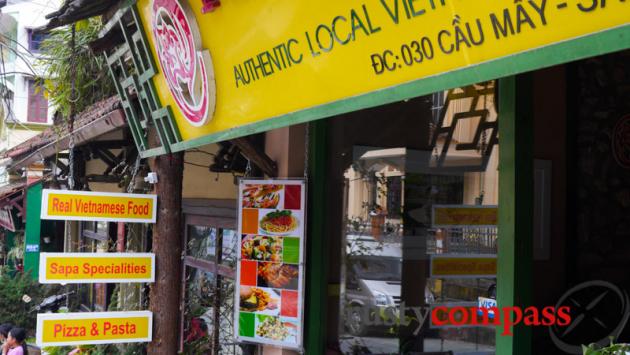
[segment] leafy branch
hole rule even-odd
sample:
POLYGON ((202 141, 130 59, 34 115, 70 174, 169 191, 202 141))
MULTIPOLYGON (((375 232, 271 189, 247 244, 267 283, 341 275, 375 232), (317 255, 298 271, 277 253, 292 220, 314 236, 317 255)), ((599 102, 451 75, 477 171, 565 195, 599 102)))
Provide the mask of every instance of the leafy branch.
POLYGON ((49 37, 42 41, 40 49, 42 55, 35 63, 43 68, 43 78, 39 79, 41 85, 45 90, 51 103, 55 106, 64 117, 69 117, 71 113, 71 108, 73 104, 75 112, 82 112, 90 105, 114 94, 115 88, 112 80, 109 75, 108 68, 103 57, 95 55, 90 49, 87 44, 97 39, 102 26, 100 18, 93 18, 77 22, 75 26, 75 35, 74 42, 79 45, 72 46, 72 27, 64 27, 52 30, 49 37))

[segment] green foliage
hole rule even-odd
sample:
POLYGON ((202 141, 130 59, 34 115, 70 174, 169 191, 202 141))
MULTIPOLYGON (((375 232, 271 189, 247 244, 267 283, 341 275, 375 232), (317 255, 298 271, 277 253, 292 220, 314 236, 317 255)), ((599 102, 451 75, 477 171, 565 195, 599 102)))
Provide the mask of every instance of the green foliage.
POLYGON ((21 264, 24 257, 25 241, 24 239, 25 237, 23 233, 17 233, 14 238, 14 245, 7 253, 7 259, 12 261, 16 265, 21 264))
POLYGON ((45 353, 49 355, 66 355, 74 349, 70 347, 45 347, 42 349, 45 353))
MULTIPOLYGON (((135 299, 135 292, 139 292, 139 288, 133 288, 127 285, 123 288, 121 284, 117 284, 111 297, 108 307, 108 311, 128 311, 142 309, 143 307, 139 304, 134 304, 134 302, 121 302, 125 300, 135 299)), ((127 343, 125 344, 114 344, 105 350, 109 351, 105 354, 114 354, 135 355, 144 354, 145 352, 146 344, 142 343, 127 343)))
POLYGON ((102 26, 100 17, 76 22, 75 43, 74 52, 71 44, 72 28, 68 26, 52 30, 50 36, 41 43, 41 58, 38 63, 45 70, 44 77, 41 81, 46 91, 49 100, 61 113, 65 118, 70 116, 72 101, 75 105, 75 113, 82 112, 91 104, 113 95, 115 91, 112 79, 109 75, 108 68, 103 57, 94 55, 89 48, 88 44, 98 38, 98 34, 102 26), (75 91, 73 94, 73 79, 75 84, 75 91))
POLYGON ((129 347, 123 351, 118 350, 114 344, 108 344, 104 345, 81 345, 75 348, 67 346, 53 346, 42 348, 48 355, 66 355, 70 352, 76 349, 79 349, 79 354, 84 355, 115 355, 119 354, 130 355, 139 355, 144 354, 144 344, 129 344, 129 347))
POLYGON ((118 354, 118 353, 112 345, 82 345, 78 347, 80 350, 79 354, 86 355, 108 355, 118 354))
POLYGON ((611 338, 611 344, 606 347, 600 347, 596 344, 591 344, 587 346, 582 345, 583 355, 623 355, 627 354, 630 350, 630 344, 614 344, 611 338))
POLYGON ((33 305, 39 304, 43 299, 46 289, 40 286, 29 273, 13 272, 8 272, 5 267, 0 275, 0 306, 0 322, 4 323, 8 322, 24 328, 31 332, 35 330, 36 312, 31 312, 33 305), (30 303, 25 303, 22 299, 24 295, 28 295, 32 299, 30 303))
POLYGON ((75 348, 71 347, 46 347, 42 349, 49 355, 66 355, 70 352, 78 348, 79 350, 78 354, 85 355, 107 355, 120 354, 110 345, 81 345, 75 348))
POLYGON ((132 344, 127 344, 127 345, 123 351, 121 351, 121 354, 128 355, 138 355, 145 354, 146 352, 146 344, 140 343, 130 343, 132 344))
POLYGON ((211 339, 207 336, 203 336, 199 338, 192 341, 188 341, 184 343, 184 350, 183 354, 205 354, 210 353, 211 347, 211 339))

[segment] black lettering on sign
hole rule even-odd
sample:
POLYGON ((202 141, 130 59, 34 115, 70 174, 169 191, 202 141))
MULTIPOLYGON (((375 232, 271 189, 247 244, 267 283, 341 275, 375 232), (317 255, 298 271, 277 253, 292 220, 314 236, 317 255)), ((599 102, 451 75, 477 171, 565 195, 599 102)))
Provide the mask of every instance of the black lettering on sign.
POLYGON ((273 75, 278 72, 285 70, 293 65, 301 63, 303 59, 303 54, 296 48, 299 44, 298 40, 291 38, 286 42, 276 46, 269 50, 261 52, 252 57, 247 59, 242 63, 237 64, 233 68, 235 84, 237 88, 248 85, 263 78, 273 75))

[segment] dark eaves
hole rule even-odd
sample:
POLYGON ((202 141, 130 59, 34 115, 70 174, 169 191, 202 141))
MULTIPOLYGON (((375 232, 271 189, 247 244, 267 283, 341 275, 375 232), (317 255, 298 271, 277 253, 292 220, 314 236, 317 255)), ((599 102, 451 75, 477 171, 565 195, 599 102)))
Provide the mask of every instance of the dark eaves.
POLYGON ((49 20, 48 24, 33 30, 36 32, 46 32, 52 29, 74 23, 81 20, 105 14, 117 8, 121 0, 66 0, 60 8, 60 9, 44 17, 49 20))

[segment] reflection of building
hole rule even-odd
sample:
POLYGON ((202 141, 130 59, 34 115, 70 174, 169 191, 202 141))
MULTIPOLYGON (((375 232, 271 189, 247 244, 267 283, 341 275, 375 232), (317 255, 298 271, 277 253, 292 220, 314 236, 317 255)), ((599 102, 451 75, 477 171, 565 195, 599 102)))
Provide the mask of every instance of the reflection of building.
MULTIPOLYGON (((433 208, 439 205, 459 206, 496 204, 496 196, 498 149, 489 146, 490 135, 475 142, 479 122, 460 121, 455 130, 444 129, 444 137, 433 139, 436 130, 425 97, 400 104, 393 104, 368 111, 375 117, 387 117, 399 127, 408 127, 404 132, 388 128, 386 123, 373 118, 368 121, 369 129, 361 129, 365 117, 359 113, 349 115, 342 120, 331 120, 332 129, 355 133, 331 144, 332 151, 352 151, 350 157, 332 165, 331 170, 338 174, 342 170, 345 178, 346 226, 342 234, 334 233, 346 246, 341 258, 339 335, 340 347, 344 353, 350 353, 355 342, 372 344, 367 348, 372 349, 381 338, 387 339, 375 348, 382 352, 395 352, 400 346, 412 346, 429 350, 451 349, 457 351, 468 349, 491 350, 494 345, 494 332, 490 329, 467 327, 456 331, 451 327, 436 328, 427 323, 392 324, 392 317, 400 317, 400 311, 411 317, 412 310, 451 305, 475 306, 479 296, 487 296, 488 290, 496 281, 493 275, 471 278, 465 276, 443 279, 432 275, 428 264, 437 253, 476 256, 480 254, 496 255, 496 226, 481 228, 455 225, 449 228, 433 226, 433 208), (424 330, 409 344, 409 330, 419 328, 424 330), (484 189, 492 189, 489 198, 484 198, 484 189), (370 146, 355 144, 370 141, 370 146)), ((446 93, 449 105, 428 101, 433 106, 443 106, 438 111, 443 120, 442 126, 447 127, 462 113, 453 108, 459 103, 451 95, 472 91, 474 86, 446 93)), ((488 90, 479 101, 492 102, 493 92, 488 90)), ((339 216, 329 216, 331 223, 339 223, 339 216)), ((465 113, 470 106, 459 105, 458 109, 465 113)), ((492 114, 488 122, 496 122, 496 114, 492 114)), ((334 184, 333 190, 339 191, 339 184, 334 184)), ((495 112, 490 105, 487 110, 495 112)), ((493 87, 488 84, 479 87, 493 87)))
POLYGON ((446 98, 446 102, 434 102, 438 115, 434 120, 438 125, 439 117, 443 117, 441 124, 442 130, 433 139, 435 144, 431 151, 409 151, 405 148, 378 149, 365 147, 358 149, 353 153, 356 161, 346 174, 348 185, 348 217, 351 221, 357 218, 366 221, 371 210, 378 206, 390 217, 399 216, 404 193, 404 172, 429 173, 436 173, 435 167, 440 167, 439 171, 451 174, 460 173, 463 177, 463 204, 498 204, 498 148, 492 140, 495 139, 497 118, 494 95, 483 93, 493 88, 491 82, 475 87, 450 91, 433 98, 446 98), (488 125, 482 130, 478 127, 482 119, 488 125))

